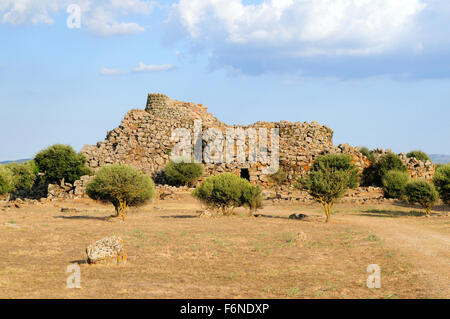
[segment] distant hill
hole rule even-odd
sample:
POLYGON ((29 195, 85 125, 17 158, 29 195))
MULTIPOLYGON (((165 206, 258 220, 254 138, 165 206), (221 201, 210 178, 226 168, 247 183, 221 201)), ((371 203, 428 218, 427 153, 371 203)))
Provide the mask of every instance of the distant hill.
POLYGON ((450 155, 436 154, 429 154, 430 157, 433 163, 438 164, 443 164, 450 163, 450 155))
POLYGON ((21 163, 31 160, 29 159, 18 159, 20 160, 16 160, 4 161, 0 162, 0 164, 5 164, 17 162, 15 163, 21 163))

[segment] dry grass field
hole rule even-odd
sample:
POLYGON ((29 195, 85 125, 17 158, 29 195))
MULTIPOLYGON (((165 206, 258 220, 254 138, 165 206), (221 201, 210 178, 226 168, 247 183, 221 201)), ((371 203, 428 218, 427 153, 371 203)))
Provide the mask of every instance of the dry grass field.
POLYGON ((321 208, 317 205, 267 204, 258 213, 264 216, 252 218, 242 216, 210 218, 198 218, 201 207, 189 194, 181 194, 177 200, 162 201, 132 210, 127 220, 107 219, 113 211, 112 207, 88 200, 57 202, 0 211, 0 298, 450 298, 450 219, 446 208, 435 209, 431 218, 422 217, 418 208, 395 205, 368 205, 362 206, 338 205, 330 223, 326 225, 321 208), (92 242, 114 234, 123 238, 128 254, 128 262, 123 265, 86 265, 85 249, 92 242), (66 289, 66 268, 71 263, 79 263, 81 268, 81 289, 66 289), (381 289, 366 288, 368 264, 378 264, 381 268, 381 289), (307 214, 307 219, 297 220, 287 218, 294 213, 307 214), (78 211, 69 213, 60 212, 62 207, 75 207, 78 211))

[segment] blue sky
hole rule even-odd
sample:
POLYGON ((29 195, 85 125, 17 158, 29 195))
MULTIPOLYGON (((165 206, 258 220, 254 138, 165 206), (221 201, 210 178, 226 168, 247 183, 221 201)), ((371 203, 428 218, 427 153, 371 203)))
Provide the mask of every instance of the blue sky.
POLYGON ((429 1, 423 0, 268 0, 264 1, 212 0, 147 1, 139 0, 0 0, 0 96, 1 124, 0 161, 31 157, 42 148, 55 143, 71 144, 78 150, 85 144, 93 144, 104 139, 107 131, 116 127, 130 108, 144 108, 147 92, 162 92, 175 99, 202 103, 221 120, 228 123, 247 124, 260 120, 316 121, 329 126, 335 131, 334 142, 392 149, 397 152, 421 149, 429 153, 450 154, 450 2, 442 0, 429 1), (71 4, 78 4, 81 10, 81 29, 69 29, 66 23, 68 16, 66 9, 71 4))

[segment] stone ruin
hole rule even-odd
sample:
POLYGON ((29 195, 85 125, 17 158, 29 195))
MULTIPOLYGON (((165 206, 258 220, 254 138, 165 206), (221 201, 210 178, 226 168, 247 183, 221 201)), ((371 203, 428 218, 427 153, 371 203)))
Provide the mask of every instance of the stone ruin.
MULTIPOLYGON (((287 174, 287 182, 273 195, 267 195, 266 199, 272 199, 276 201, 291 200, 310 201, 309 195, 304 192, 293 193, 292 183, 296 177, 304 174, 309 171, 313 163, 318 156, 329 153, 349 154, 360 171, 370 165, 368 158, 361 153, 359 147, 353 147, 347 144, 333 145, 333 132, 330 128, 320 125, 316 122, 257 122, 248 126, 228 125, 220 121, 207 111, 207 107, 200 104, 172 100, 164 94, 152 93, 148 97, 145 109, 131 109, 117 128, 108 132, 105 140, 93 145, 85 145, 81 151, 87 158, 87 165, 95 171, 104 165, 116 163, 133 166, 152 176, 157 181, 158 199, 174 199, 177 188, 166 185, 161 171, 169 160, 171 151, 177 141, 170 140, 173 130, 184 127, 193 132, 195 120, 202 120, 202 132, 214 127, 224 133, 229 128, 256 129, 264 128, 268 130, 267 147, 270 156, 270 129, 279 128, 279 165, 287 174)), ((85 196, 85 187, 93 176, 84 176, 73 184, 64 183, 63 185, 40 185, 32 190, 13 194, 12 200, 46 198, 50 200, 78 198, 85 196)), ((231 163, 204 163, 205 173, 203 177, 224 172, 231 172, 249 179, 251 183, 258 184, 267 190, 274 189, 274 185, 263 171, 267 164, 258 162, 252 164, 248 162, 241 163, 237 162, 231 163)), ((434 176, 435 166, 429 161, 423 162, 414 158, 407 158, 406 154, 402 153, 398 155, 407 167, 409 175, 414 179, 421 178, 429 180, 434 176)), ((381 190, 371 190, 367 196, 368 189, 361 188, 346 196, 351 200, 356 199, 363 202, 376 201, 383 197, 381 190)), ((375 156, 382 156, 391 150, 375 149, 375 156)), ((249 149, 247 144, 244 146, 247 158, 249 149)), ((202 145, 208 142, 203 138, 202 145)), ((240 147, 236 142, 235 148, 240 147)))
MULTIPOLYGON (((216 128, 223 132, 224 137, 226 128, 258 129, 265 128, 270 132, 271 128, 279 128, 279 159, 280 167, 287 173, 288 182, 293 180, 297 176, 305 174, 318 156, 328 153, 339 153, 351 155, 355 164, 361 171, 371 163, 360 151, 359 147, 354 148, 345 143, 335 147, 332 142, 333 132, 330 128, 320 125, 316 122, 257 122, 248 126, 228 125, 220 121, 207 111, 207 107, 200 104, 172 100, 166 95, 152 92, 148 97, 145 109, 134 109, 130 110, 117 128, 108 132, 105 140, 91 146, 87 145, 80 151, 86 156, 88 165, 95 170, 104 165, 115 163, 131 165, 157 178, 160 173, 170 158, 170 152, 177 141, 171 140, 172 131, 178 128, 186 128, 192 132, 194 128, 194 120, 201 120, 203 132, 209 128, 216 128)), ((261 171, 267 164, 257 162, 252 164, 247 161, 241 164, 236 161, 232 163, 205 163, 205 176, 225 172, 232 172, 266 188, 270 187, 271 183, 267 175, 261 171)), ((434 175, 434 165, 430 162, 424 163, 414 159, 409 159, 401 155, 402 159, 408 167, 409 174, 414 178, 421 177, 429 179, 434 175)), ((270 148, 270 135, 266 147, 270 148)), ((248 144, 244 148, 248 156, 248 144)), ((203 145, 209 142, 203 139, 203 145)))

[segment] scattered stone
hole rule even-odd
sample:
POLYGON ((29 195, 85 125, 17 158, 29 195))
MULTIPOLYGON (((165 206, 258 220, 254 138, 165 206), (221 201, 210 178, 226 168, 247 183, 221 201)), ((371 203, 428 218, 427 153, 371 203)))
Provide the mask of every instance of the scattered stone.
POLYGON ((4 223, 4 225, 11 228, 19 229, 22 228, 18 225, 14 223, 9 222, 5 222, 7 223, 4 223))
POLYGON ((87 257, 87 262, 90 264, 114 264, 125 263, 127 258, 126 250, 123 245, 123 241, 120 237, 116 236, 110 236, 97 241, 87 247, 86 251, 87 257))
POLYGON ((199 217, 202 218, 209 218, 213 217, 213 215, 211 211, 207 210, 206 210, 202 212, 199 217))
POLYGON ((289 219, 294 219, 301 220, 307 217, 308 216, 304 214, 300 214, 296 215, 295 213, 291 215, 290 214, 289 219))
POLYGON ((74 208, 67 208, 63 207, 62 209, 61 207, 61 212, 66 213, 73 213, 78 212, 78 209, 74 208))

